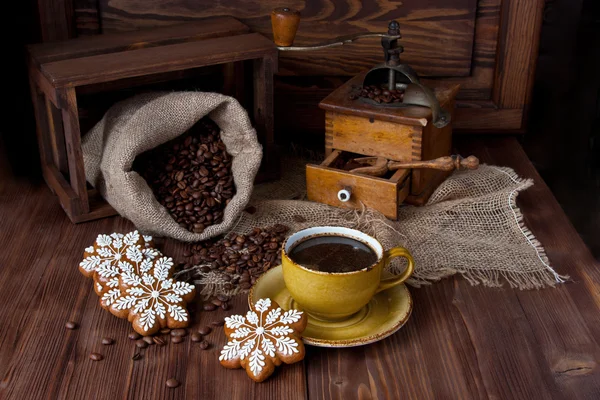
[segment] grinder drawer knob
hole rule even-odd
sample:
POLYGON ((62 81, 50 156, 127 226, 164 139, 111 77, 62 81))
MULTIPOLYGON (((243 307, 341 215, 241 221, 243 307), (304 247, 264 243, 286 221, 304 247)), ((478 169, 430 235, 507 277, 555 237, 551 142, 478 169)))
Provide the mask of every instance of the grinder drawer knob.
POLYGON ((340 190, 337 195, 338 199, 342 202, 346 202, 350 200, 351 194, 351 189, 349 188, 345 188, 341 190, 340 190))

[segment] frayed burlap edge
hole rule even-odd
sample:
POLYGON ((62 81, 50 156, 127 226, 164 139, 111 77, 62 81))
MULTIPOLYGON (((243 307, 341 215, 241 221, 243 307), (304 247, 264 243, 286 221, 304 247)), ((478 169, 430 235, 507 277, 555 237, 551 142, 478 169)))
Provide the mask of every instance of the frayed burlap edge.
MULTIPOLYGON (((528 273, 530 279, 525 279, 521 273, 515 272, 500 272, 500 276, 507 281, 512 288, 527 289, 538 289, 546 286, 550 286, 554 287, 557 283, 563 283, 571 279, 568 275, 560 275, 551 267, 545 249, 526 225, 522 213, 516 203, 516 198, 521 191, 531 187, 534 183, 532 179, 525 179, 518 176, 516 172, 510 168, 490 166, 508 175, 512 181, 521 186, 512 191, 509 195, 508 201, 516 222, 521 232, 531 246, 535 251, 541 263, 546 267, 546 271, 541 271, 533 273, 528 273)), ((502 286, 497 277, 496 279, 481 281, 487 286, 502 286)), ((461 273, 471 284, 475 284, 470 273, 461 273)))

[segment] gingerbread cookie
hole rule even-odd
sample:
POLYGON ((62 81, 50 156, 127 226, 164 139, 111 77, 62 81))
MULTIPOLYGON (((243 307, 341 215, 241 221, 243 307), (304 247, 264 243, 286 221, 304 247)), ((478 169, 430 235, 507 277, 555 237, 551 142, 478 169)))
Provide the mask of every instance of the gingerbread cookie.
POLYGON ((183 328, 189 326, 189 313, 185 307, 187 303, 191 301, 195 295, 195 286, 172 278, 173 259, 164 256, 147 263, 143 261, 139 269, 127 264, 122 265, 119 277, 120 288, 122 295, 111 304, 110 310, 114 315, 122 316, 125 312, 135 331, 145 336, 155 334, 160 328, 183 328))
MULTIPOLYGON (((114 233, 109 235, 103 234, 98 235, 93 245, 85 249, 83 261, 79 265, 79 270, 84 276, 93 278, 95 291, 100 297, 100 303, 103 308, 109 309, 111 304, 121 295, 118 278, 121 270, 120 266, 124 263, 133 263, 138 269, 143 261, 149 262, 161 254, 153 246, 152 236, 141 235, 137 230, 126 234, 114 233)), ((120 317, 126 317, 126 313, 120 317)))
POLYGON ((109 235, 99 235, 93 245, 85 249, 84 259, 78 266, 83 275, 94 279, 94 289, 100 297, 100 305, 119 318, 128 318, 137 332, 143 335, 150 335, 162 328, 167 327, 174 329, 189 326, 189 314, 184 306, 195 296, 195 286, 171 279, 173 263, 172 259, 164 256, 157 250, 151 247, 153 243, 151 236, 144 236, 135 231, 125 235, 117 233, 109 235))
POLYGON ((219 359, 220 363, 227 368, 244 368, 250 378, 257 382, 261 382, 268 378, 281 363, 291 364, 302 360, 306 354, 300 334, 307 326, 307 317, 302 311, 294 310, 283 311, 276 303, 267 298, 258 300, 245 317, 241 315, 235 315, 225 318, 224 330, 229 342, 223 347, 219 359))

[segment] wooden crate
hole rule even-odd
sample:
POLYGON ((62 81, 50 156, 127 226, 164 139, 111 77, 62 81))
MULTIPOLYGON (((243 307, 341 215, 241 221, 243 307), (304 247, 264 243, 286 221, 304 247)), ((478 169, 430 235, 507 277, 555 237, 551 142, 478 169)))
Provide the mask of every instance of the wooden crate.
POLYGON ((259 173, 264 180, 276 177, 278 173, 278 163, 274 149, 273 126, 273 75, 277 70, 277 50, 271 41, 256 33, 251 33, 246 25, 230 17, 220 17, 192 23, 114 35, 103 35, 29 46, 29 71, 31 91, 37 125, 37 134, 44 179, 58 198, 63 208, 71 220, 76 223, 113 215, 117 212, 98 197, 98 193, 87 185, 85 175, 81 145, 82 116, 77 102, 90 93, 105 92, 182 79, 201 74, 203 69, 223 65, 225 88, 240 97, 248 95, 236 87, 244 70, 252 73, 251 115, 264 150, 263 164, 259 173), (249 65, 251 72, 242 65, 249 65))

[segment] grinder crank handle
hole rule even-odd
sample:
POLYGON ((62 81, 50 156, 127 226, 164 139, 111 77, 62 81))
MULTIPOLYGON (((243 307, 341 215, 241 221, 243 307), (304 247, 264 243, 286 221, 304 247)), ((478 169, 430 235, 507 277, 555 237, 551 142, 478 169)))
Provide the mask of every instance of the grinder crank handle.
POLYGON ((336 38, 331 41, 309 46, 292 46, 300 21, 300 12, 296 10, 286 7, 276 8, 271 12, 272 31, 273 33, 273 40, 279 51, 310 51, 347 44, 361 38, 373 38, 378 37, 393 40, 402 38, 400 34, 396 35, 377 33, 355 34, 336 38))
POLYGON ((387 164, 388 170, 406 169, 410 168, 415 169, 431 169, 447 171, 451 171, 455 169, 477 169, 479 165, 479 159, 474 156, 471 156, 464 158, 459 155, 455 155, 451 156, 446 156, 431 160, 424 161, 402 162, 389 161, 387 164))
POLYGON ((434 169, 438 170, 451 171, 455 169, 476 169, 479 165, 479 161, 476 157, 472 156, 464 158, 459 155, 446 156, 431 160, 406 162, 389 161, 383 157, 369 157, 355 158, 354 161, 366 166, 352 169, 349 172, 378 177, 384 176, 386 172, 393 170, 404 169, 434 169))

